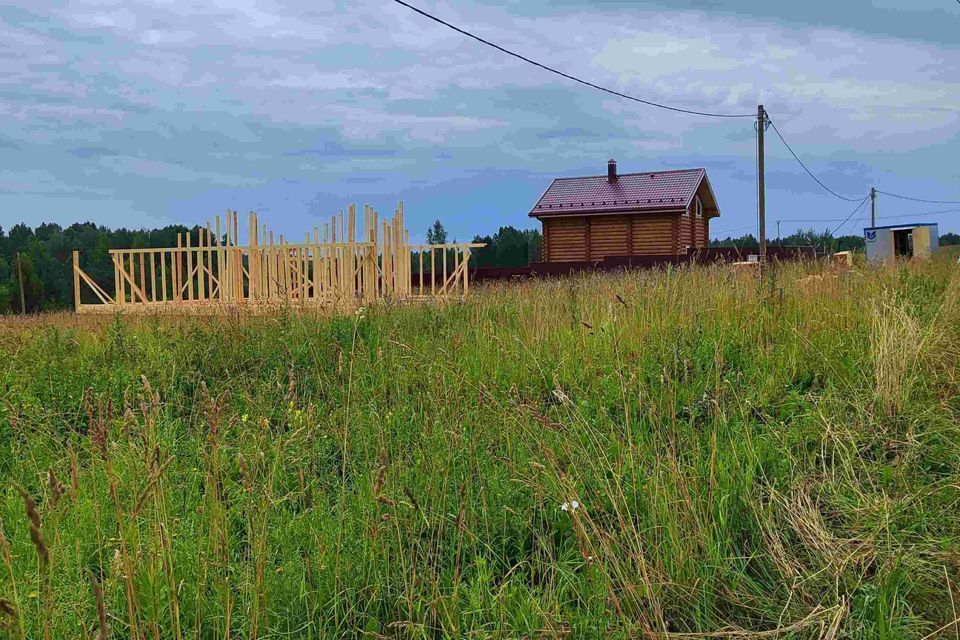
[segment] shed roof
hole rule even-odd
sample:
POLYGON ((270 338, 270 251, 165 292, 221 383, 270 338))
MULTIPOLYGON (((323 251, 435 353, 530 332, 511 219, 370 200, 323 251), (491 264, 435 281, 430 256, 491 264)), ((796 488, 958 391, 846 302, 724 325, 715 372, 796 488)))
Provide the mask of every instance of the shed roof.
MULTIPOLYGON (((693 199, 700 184, 706 180, 705 168, 687 169, 621 174, 612 183, 606 175, 600 176, 557 178, 550 185, 530 212, 530 217, 545 217, 562 215, 672 209, 685 209, 693 199)), ((709 206, 716 211, 715 201, 711 189, 709 206)))
POLYGON ((905 223, 893 225, 866 227, 865 226, 864 231, 877 230, 885 230, 889 229, 896 230, 908 229, 920 227, 929 227, 938 226, 937 223, 929 223, 925 222, 921 223, 917 223, 905 223))

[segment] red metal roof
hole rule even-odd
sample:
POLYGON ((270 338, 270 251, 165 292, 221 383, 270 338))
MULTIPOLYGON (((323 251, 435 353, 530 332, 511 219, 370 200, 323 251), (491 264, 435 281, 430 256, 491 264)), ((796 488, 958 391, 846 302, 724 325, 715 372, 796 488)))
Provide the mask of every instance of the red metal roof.
POLYGON ((682 209, 690 202, 706 174, 703 168, 638 173, 620 174, 614 182, 609 182, 607 175, 586 177, 556 178, 528 215, 534 218, 559 215, 647 210, 682 209))

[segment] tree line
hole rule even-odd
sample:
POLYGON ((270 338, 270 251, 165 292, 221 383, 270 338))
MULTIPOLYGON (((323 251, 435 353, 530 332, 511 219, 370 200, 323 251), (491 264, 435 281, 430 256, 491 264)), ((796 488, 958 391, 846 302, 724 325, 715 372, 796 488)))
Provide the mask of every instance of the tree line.
MULTIPOLYGON (((16 224, 8 232, 0 226, 0 314, 19 312, 21 308, 21 282, 24 306, 27 312, 44 311, 73 308, 72 251, 79 251, 80 267, 110 295, 114 295, 113 262, 108 250, 123 248, 159 248, 176 246, 178 234, 191 233, 191 244, 197 246, 201 229, 196 226, 170 225, 156 229, 112 229, 87 222, 73 224, 65 228, 49 222, 32 228, 24 224, 16 224)), ((541 237, 538 230, 519 230, 507 225, 492 235, 474 237, 473 241, 488 244, 473 253, 476 266, 522 266, 539 260, 541 237)), ((442 244, 448 242, 448 233, 438 220, 427 232, 427 243, 442 244)))
MULTIPOLYGON (((176 246, 178 234, 190 233, 194 244, 199 240, 200 228, 172 225, 150 230, 111 229, 88 222, 73 224, 65 228, 57 224, 41 224, 34 229, 22 223, 14 226, 7 232, 0 226, 0 313, 20 312, 22 282, 24 308, 29 312, 72 308, 73 301, 72 251, 80 251, 80 267, 112 296, 114 283, 112 260, 108 250, 120 248, 156 248, 176 246)), ((473 251, 474 264, 478 267, 519 267, 541 260, 542 237, 539 230, 502 226, 493 235, 475 235, 472 241, 488 245, 473 251)), ((862 250, 865 242, 861 236, 834 236, 827 232, 818 232, 805 229, 781 239, 771 240, 772 244, 814 246, 825 251, 862 250)), ((758 242, 752 234, 736 238, 730 237, 710 241, 711 246, 722 247, 736 246, 746 250, 758 249, 758 242)), ((442 223, 438 220, 426 231, 427 244, 443 244, 448 242, 449 236, 442 223)), ((960 244, 960 234, 947 233, 940 236, 940 245, 960 244)))
POLYGON ((88 222, 73 224, 65 228, 57 224, 42 224, 35 228, 22 224, 15 225, 7 232, 0 226, 0 313, 19 312, 21 308, 21 282, 25 311, 30 312, 71 308, 73 303, 72 251, 80 251, 80 267, 112 296, 114 292, 113 263, 108 250, 116 248, 155 248, 176 246, 177 234, 192 233, 195 239, 199 239, 199 227, 190 228, 180 225, 172 225, 150 230, 111 229, 88 222))
MULTIPOLYGON (((813 229, 802 229, 784 238, 768 239, 768 246, 814 246, 819 253, 831 253, 841 251, 865 251, 865 241, 863 237, 858 235, 833 236, 829 231, 818 232, 813 229)), ((753 234, 746 234, 739 237, 727 237, 723 239, 714 239, 710 241, 710 247, 735 247, 748 251, 759 251, 759 242, 753 234)), ((949 232, 939 236, 939 246, 960 245, 960 235, 949 232)))

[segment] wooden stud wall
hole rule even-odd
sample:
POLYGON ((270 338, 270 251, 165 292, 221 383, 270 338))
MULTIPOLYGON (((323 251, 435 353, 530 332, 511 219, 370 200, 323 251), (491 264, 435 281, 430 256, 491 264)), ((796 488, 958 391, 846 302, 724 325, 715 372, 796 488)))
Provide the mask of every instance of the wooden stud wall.
POLYGON ((335 305, 355 305, 385 299, 461 296, 468 292, 468 266, 471 249, 486 245, 475 243, 410 246, 409 233, 404 227, 404 208, 401 202, 391 219, 381 219, 371 207, 364 207, 362 240, 357 241, 355 206, 340 212, 323 225, 323 238, 318 227, 305 234, 304 244, 289 243, 281 233, 276 243, 273 234, 251 211, 246 218, 246 245, 239 244, 240 217, 235 210, 189 233, 178 234, 176 247, 164 248, 110 250, 114 266, 114 297, 110 295, 80 268, 79 252, 74 252, 74 301, 77 312, 141 311, 161 308, 175 310, 199 309, 229 305, 275 305, 293 303, 335 305), (413 264, 421 264, 426 256, 431 265, 429 294, 425 291, 421 267, 418 288, 413 285, 413 264), (85 284, 98 302, 83 302, 81 292, 85 284))

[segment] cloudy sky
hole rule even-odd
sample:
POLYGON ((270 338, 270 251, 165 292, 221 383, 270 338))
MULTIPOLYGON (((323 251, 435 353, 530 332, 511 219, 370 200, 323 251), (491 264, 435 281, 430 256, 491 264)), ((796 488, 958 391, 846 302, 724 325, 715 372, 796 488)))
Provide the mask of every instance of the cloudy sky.
MULTIPOLYGON (((349 203, 370 204, 387 213, 403 198, 413 237, 420 238, 430 221, 439 217, 459 240, 506 225, 533 226, 526 214, 554 176, 604 174, 607 157, 615 157, 622 171, 705 166, 723 209, 712 231, 749 232, 756 219, 754 128, 750 119, 718 120, 666 112, 602 94, 506 57, 387 0, 161 2, 64 0, 5 4, 0 10, 0 224, 86 221, 131 227, 200 222, 225 209, 256 210, 277 230, 299 234, 349 203)), ((413 4, 516 51, 624 92, 694 110, 753 112, 762 101, 781 131, 826 185, 847 196, 864 196, 871 187, 938 200, 960 200, 960 4, 955 0, 654 0, 648 1, 412 0, 413 4)), ((853 207, 825 193, 805 175, 770 130, 768 138, 767 204, 771 230, 835 226, 853 207)), ((931 214, 951 207, 880 198, 880 218, 919 213, 945 230, 960 231, 960 213, 931 214)), ((863 225, 854 218, 844 231, 855 232, 863 225)))

